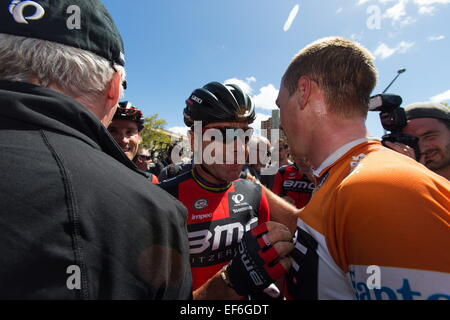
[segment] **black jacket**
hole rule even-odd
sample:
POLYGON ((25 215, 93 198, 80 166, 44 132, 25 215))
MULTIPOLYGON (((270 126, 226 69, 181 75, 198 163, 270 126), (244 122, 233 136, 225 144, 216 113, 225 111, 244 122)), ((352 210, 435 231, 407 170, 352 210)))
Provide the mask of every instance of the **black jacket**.
POLYGON ((191 280, 186 222, 186 208, 160 188, 150 183, 146 178, 123 153, 100 122, 85 108, 75 100, 51 90, 23 83, 0 81, 0 298, 39 299, 185 299, 191 296, 191 280))
POLYGON ((162 170, 158 176, 159 183, 164 181, 175 177, 185 173, 193 168, 193 166, 192 162, 188 162, 190 163, 183 163, 171 164, 167 166, 162 170))

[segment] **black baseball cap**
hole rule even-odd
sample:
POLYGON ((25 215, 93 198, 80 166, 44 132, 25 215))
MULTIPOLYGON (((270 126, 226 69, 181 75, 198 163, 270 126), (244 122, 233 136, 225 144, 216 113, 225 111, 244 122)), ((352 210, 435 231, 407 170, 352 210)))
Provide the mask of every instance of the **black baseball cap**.
POLYGON ((92 52, 118 65, 124 66, 125 61, 123 41, 117 28, 112 18, 102 3, 98 0, 0 0, 0 33, 45 40, 74 47, 92 52))
POLYGON ((450 108, 442 104, 433 102, 419 102, 421 103, 416 103, 406 106, 405 108, 407 119, 410 120, 420 118, 433 118, 448 121, 450 121, 450 108))

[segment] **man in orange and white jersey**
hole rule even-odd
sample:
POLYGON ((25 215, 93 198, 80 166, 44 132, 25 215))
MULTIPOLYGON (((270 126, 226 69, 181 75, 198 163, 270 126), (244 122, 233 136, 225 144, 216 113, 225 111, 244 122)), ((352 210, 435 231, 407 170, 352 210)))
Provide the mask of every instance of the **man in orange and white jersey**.
POLYGON ((376 84, 377 74, 372 57, 368 51, 354 42, 340 38, 333 37, 319 40, 307 46, 295 56, 282 79, 281 88, 277 103, 281 111, 281 125, 288 138, 291 151, 296 158, 308 158, 314 167, 317 186, 310 202, 299 214, 296 244, 292 257, 294 262, 287 279, 288 297, 296 299, 450 299, 450 183, 444 178, 434 173, 416 161, 382 146, 379 141, 370 139, 365 125, 370 95, 376 84))

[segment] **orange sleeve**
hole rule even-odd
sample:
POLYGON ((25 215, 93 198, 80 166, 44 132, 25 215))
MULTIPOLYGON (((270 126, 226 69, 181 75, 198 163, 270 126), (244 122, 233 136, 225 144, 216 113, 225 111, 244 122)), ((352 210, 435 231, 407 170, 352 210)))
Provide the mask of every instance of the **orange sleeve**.
POLYGON ((336 208, 340 208, 340 212, 336 212, 333 223, 329 225, 328 230, 336 240, 329 243, 331 252, 334 256, 335 260, 346 273, 349 265, 375 265, 389 267, 425 270, 450 273, 450 190, 448 182, 438 186, 435 181, 429 178, 429 173, 421 171, 421 167, 415 171, 416 175, 411 175, 411 170, 403 172, 401 168, 397 167, 395 172, 385 172, 384 176, 367 176, 361 181, 356 175, 343 184, 338 192, 336 203, 336 208), (421 181, 420 185, 414 181, 421 181), (409 171, 409 176, 405 175, 409 171))

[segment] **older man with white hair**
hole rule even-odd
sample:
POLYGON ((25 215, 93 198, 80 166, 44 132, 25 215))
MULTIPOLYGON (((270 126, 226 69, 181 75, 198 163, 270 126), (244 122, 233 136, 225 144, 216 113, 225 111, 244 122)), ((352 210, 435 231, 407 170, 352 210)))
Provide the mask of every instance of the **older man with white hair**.
POLYGON ((0 165, 0 202, 2 206, 0 222, 0 299, 185 299, 190 297, 191 279, 186 231, 184 227, 185 208, 159 188, 149 183, 146 178, 126 156, 115 142, 107 130, 125 86, 124 57, 121 37, 105 7, 97 0, 37 0, 33 1, 0 1, 0 165), (77 11, 82 13, 81 26, 74 23, 77 11), (67 12, 75 12, 74 18, 67 12))

